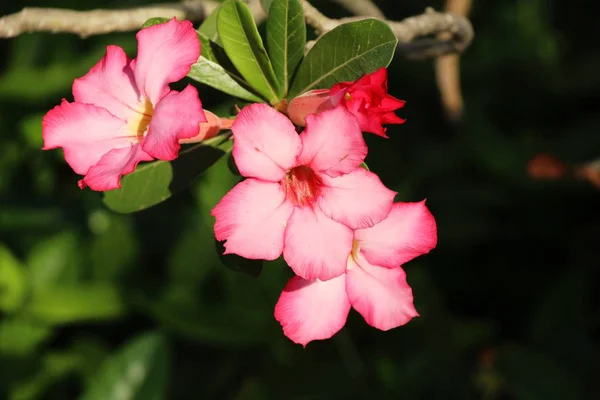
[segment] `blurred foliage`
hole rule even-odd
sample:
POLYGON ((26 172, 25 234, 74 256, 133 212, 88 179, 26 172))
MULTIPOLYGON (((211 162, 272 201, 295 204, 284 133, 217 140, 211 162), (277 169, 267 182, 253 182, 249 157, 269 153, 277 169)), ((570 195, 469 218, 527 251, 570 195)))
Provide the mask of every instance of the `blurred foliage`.
MULTIPOLYGON (((82 40, 72 35, 30 34, 0 42, 0 314, 0 399, 20 400, 39 399, 379 399, 598 399, 600 395, 596 380, 600 373, 598 277, 600 224, 597 190, 579 181, 534 181, 526 175, 526 161, 539 152, 549 152, 573 164, 599 158, 600 51, 589 42, 600 33, 599 26, 583 1, 533 0, 492 0, 475 2, 472 17, 477 36, 460 63, 467 111, 461 123, 451 125, 443 118, 431 63, 395 59, 390 67, 390 93, 408 101, 401 113, 408 123, 389 129, 390 141, 369 135, 368 166, 398 193, 398 200, 415 201, 426 197, 440 228, 438 249, 405 266, 421 317, 398 329, 383 333, 367 326, 357 314, 351 314, 347 327, 331 340, 309 344, 305 349, 286 340, 273 316, 273 306, 291 271, 279 261, 265 263, 258 278, 225 268, 215 250, 210 209, 239 179, 223 157, 189 188, 154 208, 125 216, 107 211, 100 194, 77 188, 77 178, 63 160, 60 151, 41 151, 41 117, 63 97, 71 98, 70 85, 103 55, 106 44, 116 43, 135 55, 134 34, 114 34, 82 40)), ((427 3, 416 0, 378 0, 389 18, 398 19, 422 12, 427 3)), ((52 0, 52 6, 82 9, 137 5, 142 1, 52 0)), ((231 115, 234 103, 210 88, 198 85, 205 108, 231 115)), ((1 3, 0 15, 51 2, 39 1, 1 3)), ((344 16, 338 6, 323 4, 323 11, 333 16, 344 16)))

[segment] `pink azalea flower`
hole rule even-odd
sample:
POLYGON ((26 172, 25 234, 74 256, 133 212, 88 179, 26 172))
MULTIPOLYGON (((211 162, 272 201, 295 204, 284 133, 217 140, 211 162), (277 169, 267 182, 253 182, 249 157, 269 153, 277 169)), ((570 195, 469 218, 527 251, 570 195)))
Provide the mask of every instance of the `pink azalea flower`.
POLYGON ((215 219, 215 235, 218 241, 226 240, 225 253, 234 253, 246 258, 272 260, 282 255, 296 274, 310 280, 317 279, 327 280, 340 275, 345 271, 347 258, 352 247, 353 229, 369 227, 384 219, 390 211, 395 193, 384 186, 376 175, 360 167, 367 153, 367 148, 355 118, 342 107, 307 117, 307 127, 299 136, 290 120, 274 109, 264 104, 253 104, 243 109, 232 126, 234 142, 233 156, 240 172, 246 179, 231 190, 211 212, 215 219))
POLYGON ((293 99, 288 106, 288 113, 292 121, 297 125, 304 126, 306 116, 312 113, 317 113, 341 105, 348 109, 357 119, 362 131, 376 134, 386 138, 386 128, 381 124, 400 124, 406 121, 398 116, 393 112, 404 106, 405 102, 388 94, 387 79, 387 71, 384 67, 370 74, 366 74, 355 82, 342 82, 335 85, 330 89, 319 89, 310 91, 293 99))
POLYGON ((171 160, 177 158, 180 147, 179 140, 195 137, 198 133, 200 123, 206 121, 196 89, 189 84, 181 93, 170 89, 169 84, 185 77, 200 55, 200 42, 190 21, 172 21, 142 29, 137 33, 138 55, 133 61, 127 57, 123 49, 117 46, 108 46, 105 57, 84 76, 75 80, 73 84, 74 103, 63 100, 61 104, 47 113, 42 121, 44 146, 45 150, 62 147, 67 162, 76 173, 86 176, 78 182, 81 188, 88 186, 93 190, 104 191, 120 187, 120 176, 133 172, 139 162, 156 159, 171 160))
POLYGON ((344 274, 330 280, 306 280, 300 277, 294 277, 286 285, 275 308, 275 318, 281 323, 285 335, 296 343, 306 346, 310 341, 330 338, 344 326, 351 307, 360 313, 369 325, 384 331, 406 324, 414 317, 419 315, 414 307, 412 290, 406 280, 406 275, 400 265, 420 255, 427 253, 437 245, 436 223, 423 201, 414 203, 395 203, 388 217, 374 227, 355 230, 353 248, 347 260, 347 266, 344 274))

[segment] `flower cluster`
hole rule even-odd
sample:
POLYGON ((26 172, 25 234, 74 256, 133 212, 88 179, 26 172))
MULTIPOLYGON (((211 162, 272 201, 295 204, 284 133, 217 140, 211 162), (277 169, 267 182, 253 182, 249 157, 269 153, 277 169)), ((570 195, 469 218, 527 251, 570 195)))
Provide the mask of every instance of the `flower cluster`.
POLYGON ((106 56, 85 75, 73 83, 74 102, 65 101, 47 113, 43 121, 44 149, 63 148, 66 160, 75 172, 85 176, 78 185, 101 191, 119 188, 121 176, 132 172, 140 161, 177 159, 181 143, 195 142, 216 135, 220 129, 231 129, 233 136, 233 158, 244 180, 227 193, 211 213, 215 219, 214 229, 217 240, 224 241, 225 252, 251 259, 273 260, 282 256, 296 275, 285 287, 275 308, 275 315, 289 339, 304 345, 313 340, 329 338, 343 327, 351 306, 371 325, 384 331, 402 325, 418 314, 413 304, 412 292, 401 265, 435 247, 437 240, 435 220, 423 202, 412 203, 394 202, 395 192, 385 187, 377 175, 362 166, 368 151, 362 132, 370 132, 386 138, 384 124, 405 122, 393 112, 405 104, 387 93, 387 72, 383 68, 352 82, 341 82, 328 89, 311 91, 292 100, 285 115, 267 104, 257 103, 243 108, 232 124, 203 109, 196 89, 189 84, 181 93, 170 89, 169 84, 183 78, 200 56, 200 41, 191 23, 174 20, 142 29, 137 35, 138 55, 130 60, 119 46, 108 46, 106 56), (305 127, 299 134, 296 126, 305 127))

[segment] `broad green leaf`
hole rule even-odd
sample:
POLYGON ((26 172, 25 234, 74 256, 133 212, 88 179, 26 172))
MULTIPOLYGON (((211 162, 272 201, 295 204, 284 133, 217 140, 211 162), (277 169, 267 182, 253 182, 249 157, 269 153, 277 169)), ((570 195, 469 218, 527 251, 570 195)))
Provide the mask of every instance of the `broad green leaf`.
POLYGON ((7 312, 14 311, 20 307, 23 301, 26 291, 26 282, 24 269, 22 265, 2 243, 0 243, 0 310, 7 312))
POLYGON ((280 86, 284 95, 286 94, 293 75, 304 55, 304 49, 306 42, 306 26, 304 20, 303 10, 302 6, 298 0, 274 0, 271 5, 267 22, 267 41, 269 56, 272 63, 274 72, 279 81, 280 86))
POLYGON ((217 253, 222 263, 228 268, 238 272, 242 272, 254 277, 258 277, 262 270, 264 260, 247 259, 236 254, 224 254, 225 248, 223 243, 218 241, 215 238, 215 244, 217 253))
POLYGON ((229 0, 221 6, 218 13, 217 22, 218 33, 226 53, 236 68, 251 86, 264 97, 273 103, 278 102, 281 98, 281 90, 261 38, 259 34, 251 12, 247 5, 239 1, 229 0))
POLYGON ((151 26, 168 22, 170 20, 167 18, 159 17, 155 17, 147 20, 142 26, 142 28, 150 27, 151 26))
POLYGON ((127 344, 117 353, 107 359, 102 365, 95 378, 82 396, 80 400, 160 400, 165 399, 168 361, 167 347, 164 339, 160 334, 150 333, 139 337, 127 344))
POLYGON ((271 5, 273 2, 273 0, 260 0, 262 6, 264 10, 264 11, 268 13, 270 11, 271 5))
POLYGON ((212 43, 208 38, 201 33, 199 33, 202 51, 202 55, 195 64, 193 64, 190 71, 187 76, 192 79, 228 94, 242 99, 254 102, 262 102, 262 100, 243 86, 248 85, 235 69, 232 64, 229 69, 223 68, 232 62, 225 57, 219 57, 214 53, 220 49, 217 44, 212 43))
POLYGON ((26 379, 15 384, 11 390, 10 400, 34 400, 39 399, 56 383, 64 379, 78 367, 80 362, 78 355, 68 352, 54 352, 50 353, 46 353, 41 360, 41 369, 34 375, 26 379))
POLYGON ((105 192, 103 200, 107 207, 114 211, 121 213, 130 213, 142 210, 157 204, 169 198, 174 194, 184 189, 199 175, 206 170, 231 149, 232 141, 220 136, 207 141, 194 145, 180 152, 178 158, 172 162, 160 161, 155 161, 139 167, 131 174, 124 176, 121 181, 122 187, 118 189, 105 192))
POLYGON ((45 340, 49 337, 52 331, 47 325, 37 324, 31 322, 18 319, 5 319, 0 322, 0 353, 20 356, 29 354, 45 340))
POLYGON ((198 33, 205 36, 211 41, 221 45, 218 34, 217 27, 217 18, 219 10, 217 7, 202 23, 198 29, 198 33))
POLYGON ((34 291, 57 284, 68 284, 76 282, 81 274, 79 253, 80 249, 80 244, 77 235, 73 232, 62 232, 41 241, 32 248, 27 257, 28 279, 30 287, 34 291))
POLYGON ((25 315, 38 321, 50 324, 61 324, 93 320, 110 319, 122 315, 125 310, 125 305, 115 285, 100 283, 98 284, 60 285, 45 288, 33 293, 27 304, 22 308, 25 315))
POLYGON ((388 66, 392 59, 397 45, 397 39, 386 23, 376 19, 366 19, 360 21, 342 24, 324 35, 316 42, 299 67, 291 87, 288 98, 292 98, 309 90, 321 88, 329 88, 339 82, 356 80, 366 73, 371 73, 382 67, 388 66))

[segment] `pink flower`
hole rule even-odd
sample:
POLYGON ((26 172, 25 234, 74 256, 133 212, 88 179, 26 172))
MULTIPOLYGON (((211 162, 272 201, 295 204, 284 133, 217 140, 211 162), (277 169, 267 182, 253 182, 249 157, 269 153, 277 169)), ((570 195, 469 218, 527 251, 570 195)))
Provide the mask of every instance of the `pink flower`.
POLYGON ((381 124, 400 124, 406 121, 398 116, 393 112, 404 106, 405 101, 397 99, 387 93, 387 71, 384 67, 370 74, 366 74, 355 82, 344 82, 336 84, 330 90, 324 89, 313 90, 295 98, 289 103, 288 113, 292 121, 297 125, 304 126, 306 116, 312 113, 317 113, 337 106, 341 104, 357 118, 362 131, 376 134, 386 138, 386 129, 381 124))
POLYGON ((215 235, 218 241, 226 240, 225 254, 234 253, 249 259, 275 260, 283 253, 284 258, 297 275, 309 280, 318 279, 327 280, 340 275, 345 271, 347 258, 352 246, 353 234, 351 229, 369 227, 384 219, 390 211, 395 193, 384 186, 376 175, 359 167, 367 153, 367 147, 355 119, 342 107, 307 117, 307 128, 298 136, 293 123, 282 114, 264 104, 253 104, 243 109, 232 126, 234 142, 233 156, 240 172, 246 179, 231 190, 211 212, 215 219, 215 235))
POLYGON ((412 203, 395 203, 388 217, 377 225, 364 229, 357 229, 354 233, 354 245, 347 262, 347 267, 344 274, 328 281, 316 280, 311 281, 296 277, 292 278, 285 287, 275 308, 275 318, 281 323, 285 335, 296 343, 306 346, 310 341, 330 338, 344 326, 351 307, 360 313, 369 325, 385 331, 405 324, 418 314, 413 304, 413 296, 412 291, 406 280, 406 275, 400 265, 420 255, 427 253, 437 245, 437 236, 435 220, 423 202, 412 203))
POLYGON ((86 176, 78 182, 81 189, 88 185, 92 190, 104 191, 120 187, 120 176, 133 172, 139 162, 156 159, 171 160, 177 158, 180 147, 179 140, 193 137, 198 134, 200 123, 206 121, 196 89, 189 85, 181 92, 170 90, 169 84, 183 78, 200 56, 200 42, 190 21, 179 22, 173 19, 169 22, 142 29, 137 33, 138 55, 133 61, 127 57, 123 49, 117 46, 108 46, 105 57, 84 76, 74 81, 73 86, 74 103, 63 100, 61 104, 47 113, 42 122, 43 130, 44 150, 63 147, 66 161, 76 173, 86 176))

